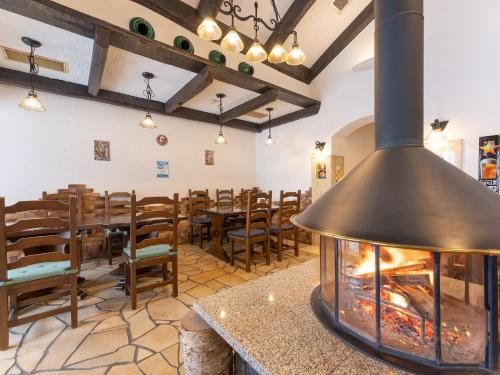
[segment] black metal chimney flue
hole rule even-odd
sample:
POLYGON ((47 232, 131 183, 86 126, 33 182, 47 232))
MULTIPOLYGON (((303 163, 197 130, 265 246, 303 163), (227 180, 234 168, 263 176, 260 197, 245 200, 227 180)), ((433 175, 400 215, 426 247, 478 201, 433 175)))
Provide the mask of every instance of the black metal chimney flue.
POLYGON ((375 140, 376 148, 386 148, 402 146, 423 146, 423 78, 424 50, 423 33, 424 29, 423 18, 423 0, 375 0, 375 140))

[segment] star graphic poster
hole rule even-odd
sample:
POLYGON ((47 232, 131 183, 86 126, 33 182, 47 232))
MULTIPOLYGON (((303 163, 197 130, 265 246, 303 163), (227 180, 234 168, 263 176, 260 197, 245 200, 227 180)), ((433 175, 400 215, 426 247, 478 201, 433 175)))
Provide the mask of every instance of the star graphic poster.
POLYGON ((491 136, 484 136, 479 138, 479 156, 478 175, 479 181, 489 188, 497 192, 499 191, 498 176, 499 178, 497 163, 499 159, 500 147, 499 143, 500 139, 500 135, 493 135, 491 136))

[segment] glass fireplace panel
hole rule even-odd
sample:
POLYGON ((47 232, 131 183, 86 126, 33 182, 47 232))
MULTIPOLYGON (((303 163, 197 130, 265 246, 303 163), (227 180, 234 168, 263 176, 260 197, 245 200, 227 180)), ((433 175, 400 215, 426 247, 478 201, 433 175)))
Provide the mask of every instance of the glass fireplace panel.
POLYGON ((351 241, 339 240, 339 256, 338 260, 339 264, 338 286, 339 294, 338 298, 339 308, 339 321, 352 330, 362 336, 372 341, 376 340, 375 339, 375 251, 373 245, 351 241))
POLYGON ((325 305, 334 316, 335 314, 335 249, 334 245, 335 241, 333 238, 321 236, 321 252, 320 256, 321 266, 321 299, 325 305))
POLYGON ((433 269, 433 257, 431 252, 425 251, 380 246, 380 290, 381 304, 380 308, 381 330, 381 342, 385 346, 408 353, 430 359, 435 359, 435 342, 433 326, 434 316, 433 269))
POLYGON ((441 310, 441 341, 442 361, 449 363, 465 363, 470 364, 475 363, 479 364, 484 362, 486 343, 486 314, 484 296, 484 256, 476 254, 468 254, 444 253, 440 256, 441 266, 440 270, 441 310))

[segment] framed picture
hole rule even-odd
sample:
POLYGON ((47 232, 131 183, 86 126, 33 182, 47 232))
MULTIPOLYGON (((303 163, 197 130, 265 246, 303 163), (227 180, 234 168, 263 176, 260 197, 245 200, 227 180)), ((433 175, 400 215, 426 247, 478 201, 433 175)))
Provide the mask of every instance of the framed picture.
POLYGON ((163 134, 159 134, 156 138, 156 143, 157 141, 158 145, 163 146, 167 145, 168 141, 168 140, 167 136, 163 134))
POLYGON ((334 171, 335 182, 339 182, 344 176, 344 157, 342 156, 336 155, 332 155, 332 164, 334 171))
POLYGON ((327 178, 327 165, 326 163, 321 161, 317 161, 316 164, 316 178, 322 180, 327 178))
POLYGON ((490 136, 479 137, 479 159, 478 178, 480 182, 495 192, 499 192, 499 186, 498 161, 500 157, 500 135, 493 135, 490 136))
POLYGON ((94 159, 100 161, 110 161, 110 142, 108 141, 98 140, 94 140, 94 159))
POLYGON ((205 150, 205 165, 214 165, 214 150, 205 150))
POLYGON ((169 178, 169 162, 167 161, 156 161, 157 174, 157 178, 169 178))

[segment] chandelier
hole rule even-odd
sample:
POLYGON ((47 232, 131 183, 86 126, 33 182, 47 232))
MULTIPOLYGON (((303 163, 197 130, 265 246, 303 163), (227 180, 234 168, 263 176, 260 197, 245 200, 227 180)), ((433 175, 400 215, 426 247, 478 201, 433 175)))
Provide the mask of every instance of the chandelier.
POLYGON ((147 129, 153 129, 157 127, 153 119, 150 111, 152 99, 155 95, 150 85, 150 80, 156 76, 152 73, 148 72, 143 72, 142 75, 144 79, 144 83, 146 84, 146 88, 143 92, 143 95, 146 97, 148 106, 146 114, 144 119, 140 122, 140 126, 147 129))
POLYGON ((22 37, 22 42, 30 47, 29 62, 30 70, 29 74, 30 84, 30 89, 26 98, 22 100, 19 104, 20 107, 26 110, 34 112, 43 112, 47 109, 43 105, 39 100, 34 87, 34 77, 38 75, 39 69, 38 65, 35 60, 35 49, 41 46, 41 44, 39 41, 26 37, 22 37))
MULTIPOLYGON (((297 39, 297 32, 294 30, 290 32, 285 32, 280 29, 282 20, 280 16, 274 0, 270 0, 276 17, 267 22, 258 16, 258 2, 254 1, 254 13, 246 16, 241 16, 241 6, 234 4, 234 0, 225 0, 222 5, 224 9, 217 5, 218 11, 231 17, 231 28, 221 41, 220 45, 225 50, 232 52, 241 52, 244 48, 244 44, 235 28, 234 19, 236 18, 241 21, 251 20, 254 25, 254 40, 246 54, 246 59, 251 62, 262 62, 266 60, 276 64, 285 62, 290 65, 300 65, 305 62, 306 56, 299 46, 297 39), (291 50, 287 52, 281 43, 276 43, 268 54, 259 41, 258 37, 259 25, 263 26, 269 30, 278 34, 285 35, 293 35, 294 39, 291 50)), ((213 41, 222 38, 222 30, 212 17, 206 17, 198 27, 197 32, 201 38, 213 41)))
POLYGON ((223 130, 222 118, 223 112, 223 105, 222 100, 227 96, 223 93, 219 93, 215 95, 218 99, 219 105, 218 103, 219 111, 219 134, 216 140, 215 139, 215 144, 227 144, 228 142, 227 138, 224 137, 223 130))

